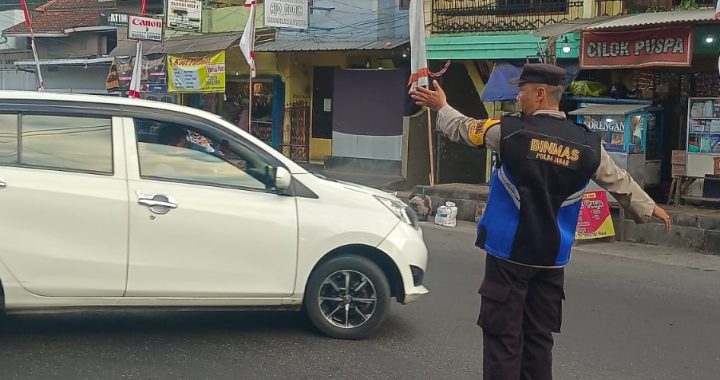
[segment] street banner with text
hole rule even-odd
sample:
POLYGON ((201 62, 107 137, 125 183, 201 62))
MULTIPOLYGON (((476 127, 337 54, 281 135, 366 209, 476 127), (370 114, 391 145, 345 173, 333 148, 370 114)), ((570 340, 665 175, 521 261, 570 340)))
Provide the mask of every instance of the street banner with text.
POLYGON ((214 54, 202 56, 190 57, 168 56, 168 88, 169 92, 197 93, 204 93, 225 92, 225 51, 214 54))
POLYGON ((693 31, 692 26, 685 27, 673 27, 627 31, 583 31, 582 36, 582 49, 580 59, 580 65, 582 69, 634 68, 654 66, 673 67, 688 67, 692 66, 693 31))

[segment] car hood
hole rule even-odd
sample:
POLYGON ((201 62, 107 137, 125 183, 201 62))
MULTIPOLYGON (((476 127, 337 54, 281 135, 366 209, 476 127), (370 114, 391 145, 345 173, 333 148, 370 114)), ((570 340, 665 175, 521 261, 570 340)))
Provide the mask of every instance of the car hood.
POLYGON ((317 173, 312 174, 320 181, 329 186, 352 191, 364 194, 392 199, 399 200, 397 197, 392 194, 373 188, 357 184, 329 178, 317 173))

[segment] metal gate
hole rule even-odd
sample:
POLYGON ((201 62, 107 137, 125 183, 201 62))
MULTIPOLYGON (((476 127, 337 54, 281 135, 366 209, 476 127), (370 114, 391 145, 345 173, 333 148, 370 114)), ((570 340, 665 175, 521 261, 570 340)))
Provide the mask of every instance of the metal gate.
POLYGON ((285 155, 296 161, 302 161, 309 162, 310 154, 309 150, 310 134, 309 122, 310 108, 306 103, 302 102, 286 105, 285 110, 285 120, 287 120, 289 125, 289 136, 283 138, 282 151, 285 155))

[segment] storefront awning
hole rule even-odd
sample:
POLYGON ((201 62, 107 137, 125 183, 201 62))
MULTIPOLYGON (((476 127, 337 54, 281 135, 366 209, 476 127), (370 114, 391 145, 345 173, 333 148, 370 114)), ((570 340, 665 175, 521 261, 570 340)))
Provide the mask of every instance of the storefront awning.
POLYGON ((596 115, 600 116, 605 115, 624 115, 647 108, 647 105, 627 104, 594 104, 577 110, 569 112, 569 115, 579 115, 583 116, 588 115, 596 115))
POLYGON ((636 14, 593 25, 586 28, 587 30, 637 28, 638 27, 685 23, 683 24, 714 23, 720 22, 715 19, 715 9, 699 9, 697 10, 688 10, 664 12, 656 12, 636 14))
MULTIPOLYGON (((545 41, 533 34, 524 32, 525 33, 501 34, 486 34, 482 33, 474 34, 432 35, 426 41, 427 55, 429 60, 524 60, 529 57, 536 57, 544 48, 545 41)), ((570 53, 562 53, 562 44, 557 44, 557 58, 578 58, 579 52, 577 48, 573 48, 570 53)), ((578 40, 572 34, 568 34, 571 44, 578 40)))
POLYGON ((619 16, 604 16, 580 19, 564 22, 550 24, 540 28, 533 33, 536 36, 542 38, 549 38, 562 36, 563 34, 575 33, 592 26, 627 17, 627 15, 623 15, 619 16))
POLYGON ((512 79, 520 76, 522 70, 522 66, 516 66, 509 63, 497 63, 494 66, 491 74, 481 96, 482 102, 514 101, 518 95, 519 89, 517 85, 510 84, 509 81, 512 79))
MULTIPOLYGON (((159 42, 153 41, 143 41, 143 54, 147 55, 160 53, 175 54, 184 54, 213 52, 225 50, 233 46, 237 46, 242 36, 242 32, 227 32, 223 33, 215 33, 200 35, 189 35, 169 38, 165 40, 164 45, 159 42)), ((112 56, 134 56, 136 51, 136 42, 133 40, 120 40, 116 48, 109 54, 112 56)), ((268 28, 259 28, 256 32, 256 46, 262 46, 263 43, 274 40, 274 32, 268 28)))
POLYGON ((335 41, 297 40, 292 40, 274 41, 255 48, 256 52, 299 52, 322 51, 340 51, 363 50, 382 50, 393 49, 403 45, 409 43, 409 39, 387 39, 389 40, 369 41, 335 41))

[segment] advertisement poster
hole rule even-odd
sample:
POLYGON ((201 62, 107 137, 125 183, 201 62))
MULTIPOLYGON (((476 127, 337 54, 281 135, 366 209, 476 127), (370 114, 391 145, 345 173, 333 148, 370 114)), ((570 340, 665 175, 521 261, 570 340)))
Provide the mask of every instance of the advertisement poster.
POLYGON ((225 92, 225 51, 215 54, 190 58, 186 57, 168 56, 168 92, 204 93, 225 92))
POLYGON ((167 28, 179 30, 194 31, 201 32, 202 16, 202 1, 194 0, 168 0, 167 5, 167 28))
MULTIPOLYGON (((142 83, 141 92, 167 92, 167 82, 165 66, 167 57, 163 54, 152 54, 142 58, 143 60, 142 65, 143 71, 141 75, 142 83)), ((106 89, 110 91, 125 91, 129 90, 130 83, 132 76, 132 70, 134 66, 134 57, 115 57, 114 61, 109 71, 106 82, 106 89)))
POLYGON ((614 225, 610 214, 610 210, 606 191, 591 191, 585 193, 582 200, 582 204, 576 232, 576 239, 584 240, 611 237, 615 235, 614 225))

